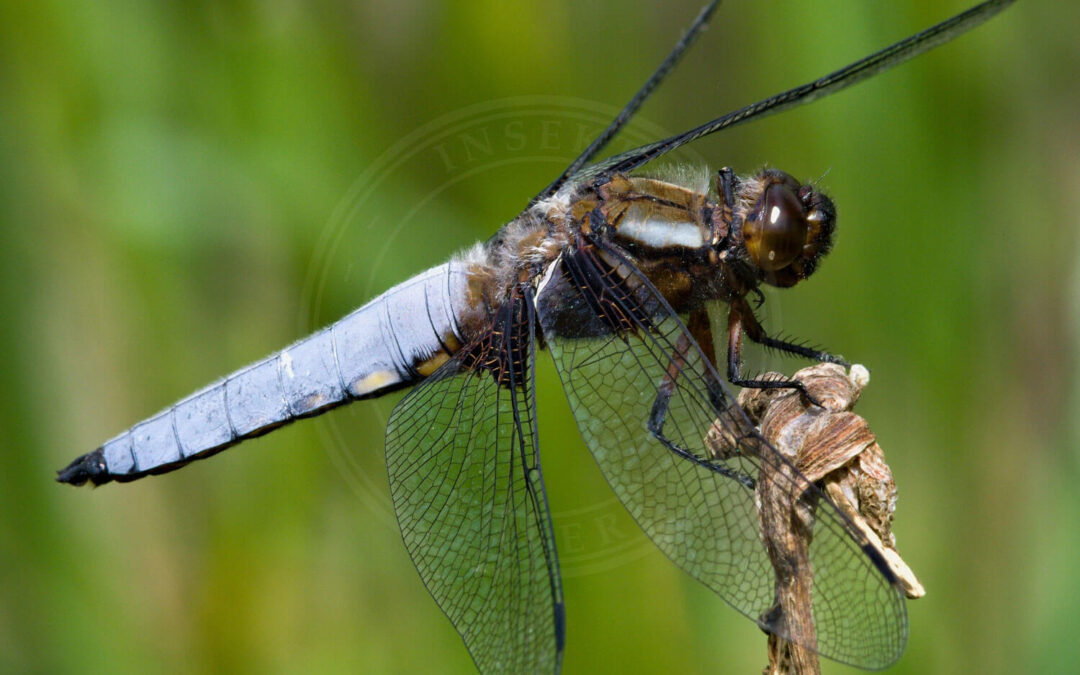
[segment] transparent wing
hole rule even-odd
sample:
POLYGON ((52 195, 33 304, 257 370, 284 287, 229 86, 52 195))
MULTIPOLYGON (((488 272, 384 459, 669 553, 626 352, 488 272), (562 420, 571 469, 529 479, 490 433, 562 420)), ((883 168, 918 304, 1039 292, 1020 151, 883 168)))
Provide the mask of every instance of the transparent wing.
POLYGON ((934 48, 952 40, 984 22, 1012 4, 1016 0, 988 0, 978 5, 825 76, 731 112, 678 135, 619 154, 586 167, 573 176, 572 180, 581 180, 607 173, 628 172, 681 146, 720 130, 814 101, 881 73, 934 48))
POLYGON ((387 425, 386 451, 392 497, 405 545, 430 593, 457 629, 481 672, 555 672, 560 666, 564 637, 563 601, 555 546, 537 452, 533 376, 534 310, 530 294, 507 304, 487 336, 462 350, 396 406, 387 425))
POLYGON ((566 181, 569 177, 574 175, 589 161, 605 148, 611 140, 633 117, 640 107, 677 64, 684 52, 689 48, 704 29, 710 17, 717 7, 719 0, 712 0, 705 5, 683 36, 653 74, 601 133, 575 159, 561 174, 530 201, 531 205, 554 194, 566 181))
POLYGON ((905 604, 891 576, 837 508, 760 436, 738 408, 728 408, 732 401, 716 372, 665 300, 619 250, 588 245, 565 252, 538 293, 537 305, 544 338, 554 358, 581 433, 614 492, 649 537, 673 561, 765 629, 795 641, 774 612, 774 572, 760 536, 754 488, 767 468, 772 481, 787 481, 787 489, 812 506, 815 515, 809 555, 812 572, 812 603, 818 643, 802 645, 833 659, 862 667, 883 668, 899 658, 907 635, 905 604), (717 418, 739 449, 733 456, 717 460, 708 455, 704 439, 717 418))

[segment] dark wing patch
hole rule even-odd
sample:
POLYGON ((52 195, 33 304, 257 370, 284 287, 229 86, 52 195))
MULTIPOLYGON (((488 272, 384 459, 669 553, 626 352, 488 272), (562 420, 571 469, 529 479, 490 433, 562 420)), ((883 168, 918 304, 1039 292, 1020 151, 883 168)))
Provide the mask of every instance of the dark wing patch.
POLYGON ((463 349, 395 407, 388 424, 386 451, 392 497, 405 545, 430 593, 456 627, 481 672, 555 672, 560 666, 565 634, 562 592, 552 528, 537 453, 534 395, 534 309, 529 291, 506 303, 488 335, 463 349))

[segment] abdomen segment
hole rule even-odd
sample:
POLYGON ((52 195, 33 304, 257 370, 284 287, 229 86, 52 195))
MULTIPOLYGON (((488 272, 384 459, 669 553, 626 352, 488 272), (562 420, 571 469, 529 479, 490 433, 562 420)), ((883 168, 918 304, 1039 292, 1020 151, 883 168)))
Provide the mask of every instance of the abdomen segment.
POLYGON ((466 267, 461 262, 450 262, 429 270, 393 288, 337 322, 271 356, 234 373, 130 428, 59 472, 58 481, 76 484, 133 480, 149 474, 167 472, 302 417, 312 416, 353 400, 373 397, 410 385, 427 376, 464 342, 458 320, 469 312, 466 267))

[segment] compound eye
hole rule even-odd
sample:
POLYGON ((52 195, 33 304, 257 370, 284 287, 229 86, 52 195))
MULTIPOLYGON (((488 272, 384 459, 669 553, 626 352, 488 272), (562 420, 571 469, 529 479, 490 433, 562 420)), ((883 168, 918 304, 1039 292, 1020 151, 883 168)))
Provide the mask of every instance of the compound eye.
POLYGON ((762 202, 762 207, 754 219, 747 219, 743 225, 744 242, 752 261, 763 271, 771 272, 785 268, 799 257, 807 241, 809 226, 805 216, 805 209, 791 189, 783 184, 774 184, 767 189, 762 202))

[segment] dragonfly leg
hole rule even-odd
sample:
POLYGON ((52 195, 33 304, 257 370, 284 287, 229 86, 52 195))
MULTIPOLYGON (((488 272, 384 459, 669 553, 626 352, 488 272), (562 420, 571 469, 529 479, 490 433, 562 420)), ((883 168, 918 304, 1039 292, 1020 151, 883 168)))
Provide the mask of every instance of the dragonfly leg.
MULTIPOLYGON (((690 313, 687 327, 691 335, 715 371, 717 367, 714 340, 710 321, 707 310, 699 308, 690 313)), ((710 401, 716 410, 722 410, 728 403, 727 397, 720 384, 712 378, 707 378, 710 401)))
MULTIPOLYGON (((729 213, 733 211, 735 206, 736 186, 737 180, 734 171, 729 167, 722 167, 718 172, 717 182, 718 190, 723 199, 724 206, 729 213)), ((730 218, 724 222, 732 222, 730 218)))
MULTIPOLYGON (((650 429, 655 433, 663 426, 671 396, 675 390, 679 374, 685 366, 686 360, 691 348, 691 341, 685 333, 676 340, 675 350, 663 379, 657 391, 657 397, 654 402, 650 416, 650 429)), ((715 351, 710 323, 706 309, 700 308, 690 313, 688 325, 689 332, 711 365, 716 368, 715 351)), ((725 395, 718 384, 710 379, 708 393, 713 407, 718 411, 723 410, 727 403, 725 395)))
MULTIPOLYGON (((708 360, 715 365, 715 355, 707 313, 702 308, 691 313, 688 327, 695 340, 683 332, 678 338, 667 369, 657 390, 657 395, 650 412, 648 427, 653 436, 669 450, 678 456, 733 479, 750 489, 754 489, 756 483, 754 479, 738 471, 706 461, 692 452, 682 447, 667 437, 663 430, 672 397, 676 389, 678 377, 686 365, 687 359, 693 346, 693 341, 697 342, 708 360)), ((710 381, 709 390, 710 401, 719 416, 725 409, 727 399, 718 383, 710 381)))
POLYGON ((852 365, 841 358, 830 353, 800 344, 769 337, 763 334, 756 336, 748 332, 747 335, 755 342, 767 347, 819 362, 834 363, 846 368, 852 365))
POLYGON ((740 314, 743 319, 743 327, 748 337, 754 342, 769 348, 788 353, 814 361, 837 364, 846 368, 852 365, 842 358, 825 351, 812 348, 805 345, 767 336, 764 330, 749 307, 740 307, 740 314))
POLYGON ((820 402, 813 398, 802 383, 796 380, 785 378, 746 378, 741 374, 742 348, 742 336, 744 332, 754 342, 809 358, 848 365, 832 355, 799 345, 768 337, 745 300, 741 299, 731 303, 729 312, 728 333, 728 356, 727 369, 728 379, 734 384, 745 388, 768 389, 794 389, 814 405, 820 406, 820 402))

